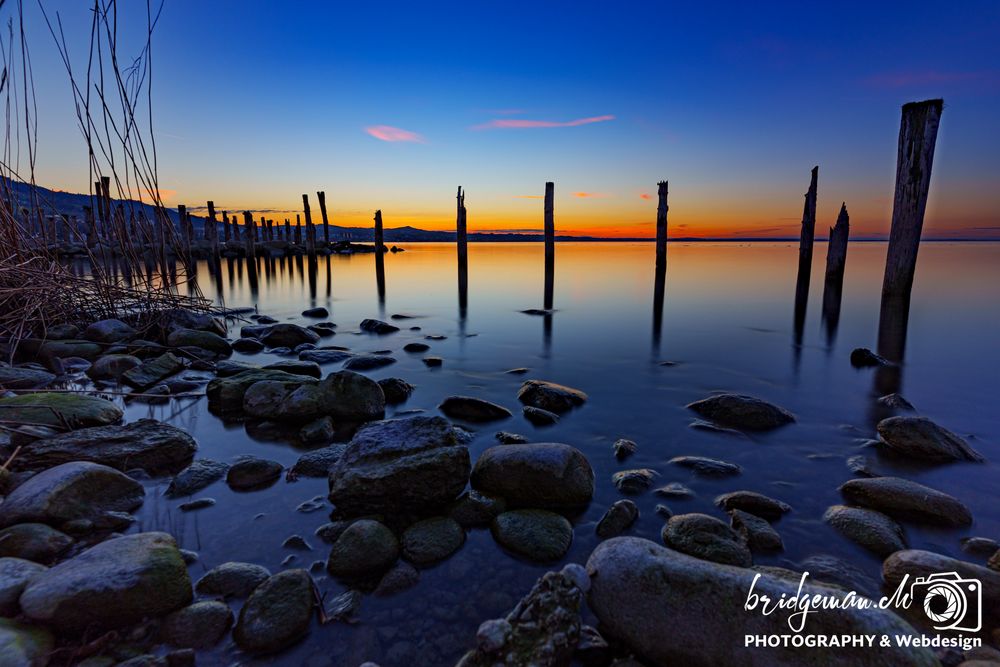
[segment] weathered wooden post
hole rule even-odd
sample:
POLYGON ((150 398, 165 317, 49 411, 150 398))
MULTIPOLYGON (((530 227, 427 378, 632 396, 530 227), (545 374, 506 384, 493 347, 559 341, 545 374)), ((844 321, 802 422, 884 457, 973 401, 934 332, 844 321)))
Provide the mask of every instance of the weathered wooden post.
POLYGON ((668 181, 662 181, 658 183, 658 201, 656 223, 656 238, 655 242, 656 254, 656 265, 659 266, 665 264, 666 258, 667 227, 668 201, 668 181))
POLYGON ((283 234, 283 240, 290 243, 292 239, 291 232, 290 222, 288 218, 284 219, 283 234))
POLYGON ((88 249, 92 249, 97 245, 98 239, 96 223, 93 208, 89 206, 84 206, 83 209, 85 215, 86 225, 86 245, 88 249))
POLYGON ((255 257, 256 253, 256 237, 255 224, 251 211, 244 211, 244 236, 246 253, 248 257, 255 257))
POLYGON ((545 273, 544 298, 544 309, 549 311, 553 308, 554 274, 554 182, 546 182, 544 200, 544 251, 545 273))
POLYGON ((315 244, 316 238, 316 232, 311 217, 311 213, 307 194, 303 194, 302 197, 304 214, 306 225, 307 251, 310 258, 315 258, 316 250, 315 244))
POLYGON ((817 198, 818 174, 818 165, 811 170, 810 185, 805 197, 800 239, 799 257, 796 285, 794 313, 794 345, 797 356, 800 350, 803 338, 805 317, 807 308, 814 238, 817 198))
POLYGON ((830 229, 824 286, 823 303, 823 321, 826 327, 828 345, 832 343, 838 327, 842 296, 842 290, 849 236, 849 217, 845 202, 843 203, 835 225, 830 229))
POLYGON ((275 240, 274 235, 274 227, 272 219, 267 219, 267 236, 269 241, 275 240))
POLYGON ((320 208, 324 231, 324 243, 329 246, 330 240, 330 233, 329 224, 326 206, 325 192, 320 190, 317 194, 320 208))
POLYGON ((223 211, 222 214, 223 230, 224 240, 227 245, 232 238, 232 231, 230 227, 230 222, 229 218, 228 211, 223 211))
POLYGON ((468 279, 468 248, 467 225, 467 211, 465 205, 465 194, 461 186, 458 186, 457 199, 456 234, 460 315, 464 316, 465 309, 467 305, 468 279))
POLYGON ((376 269, 377 287, 380 303, 384 302, 385 290, 385 280, 383 248, 383 224, 381 210, 376 210, 374 218, 374 240, 376 269))
POLYGON ((302 229, 301 225, 300 214, 296 214, 296 222, 294 232, 294 242, 296 246, 301 246, 302 242, 302 229))
POLYGON ((905 343, 910 298, 929 189, 936 139, 943 107, 943 99, 921 101, 903 105, 898 143, 896 179, 892 218, 882 292, 878 342, 878 353, 891 361, 902 361, 905 343))

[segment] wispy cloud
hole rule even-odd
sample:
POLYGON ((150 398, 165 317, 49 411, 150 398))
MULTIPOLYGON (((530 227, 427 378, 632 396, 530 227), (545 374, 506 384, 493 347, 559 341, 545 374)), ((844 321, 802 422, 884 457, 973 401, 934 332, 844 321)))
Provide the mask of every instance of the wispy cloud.
POLYGON ((651 194, 647 193, 641 193, 639 196, 640 198, 645 200, 649 200, 652 198, 651 194))
POLYGON ((405 142, 426 143, 425 137, 415 132, 387 125, 377 125, 365 127, 365 132, 373 137, 382 141, 391 142, 405 142))
POLYGON ((581 192, 574 192, 572 196, 579 198, 604 198, 609 196, 608 194, 602 193, 579 191, 581 192))
POLYGON ((867 85, 880 88, 901 88, 917 86, 937 86, 961 84, 975 84, 996 83, 1000 78, 996 72, 976 71, 968 71, 964 72, 956 71, 952 72, 933 70, 915 71, 877 74, 864 79, 867 85))
POLYGON ((494 129, 517 129, 540 128, 573 127, 615 120, 615 115, 603 115, 564 121, 537 120, 525 119, 494 119, 486 123, 471 128, 477 130, 494 129))

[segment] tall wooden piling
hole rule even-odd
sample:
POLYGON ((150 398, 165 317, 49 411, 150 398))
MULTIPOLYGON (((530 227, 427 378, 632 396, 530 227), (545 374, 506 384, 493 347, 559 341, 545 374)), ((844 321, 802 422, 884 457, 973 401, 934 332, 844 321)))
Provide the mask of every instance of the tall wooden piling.
POLYGON ((384 303, 385 291, 385 278, 383 248, 383 224, 381 210, 376 210, 374 218, 374 239, 377 287, 380 304, 384 303))
POLYGON ((205 223, 205 227, 203 237, 206 241, 212 242, 217 238, 216 215, 213 201, 209 200, 207 203, 208 213, 208 218, 205 223))
POLYGON ((291 231, 290 222, 288 218, 284 219, 283 234, 283 240, 290 243, 292 239, 291 236, 291 231))
POLYGON ((467 305, 468 281, 468 246, 467 223, 467 211, 465 205, 465 194, 461 186, 458 186, 457 197, 456 232, 459 298, 460 313, 464 318, 464 312, 467 305))
POLYGON ((92 249, 96 246, 98 241, 96 223, 93 208, 85 205, 83 208, 86 222, 86 245, 88 249, 92 249))
POLYGON ((316 250, 315 244, 316 238, 315 228, 312 222, 310 208, 307 194, 302 194, 303 209, 306 225, 307 252, 311 258, 315 258, 316 250))
POLYGON ((324 243, 329 246, 330 240, 330 230, 328 216, 326 206, 325 191, 318 191, 317 195, 320 208, 324 232, 324 243))
POLYGON ((929 188, 937 134, 943 107, 942 98, 905 104, 902 109, 898 146, 896 179, 892 218, 881 299, 878 352, 891 361, 902 361, 910 299, 929 188))
POLYGON ((818 165, 812 169, 810 185, 805 197, 803 216, 800 234, 799 261, 799 268, 800 274, 805 271, 806 277, 806 283, 808 287, 808 274, 811 267, 814 241, 817 197, 818 165))
POLYGON ((665 264, 666 258, 667 227, 668 201, 668 181, 662 181, 657 184, 658 190, 658 201, 656 223, 656 238, 655 242, 656 254, 656 265, 659 266, 665 264))
POLYGON ((843 203, 835 225, 830 230, 829 236, 822 309, 822 317, 826 330, 828 346, 832 346, 839 323, 842 295, 843 281, 849 235, 849 217, 845 202, 843 203))
POLYGON ((545 273, 544 300, 544 308, 549 311, 553 306, 554 278, 554 238, 555 234, 554 227, 554 182, 546 182, 544 198, 544 251, 545 273))
POLYGON ((302 243, 302 230, 300 218, 300 214, 296 214, 296 222, 294 230, 294 241, 295 245, 300 246, 302 243))
POLYGON ((232 232, 230 226, 228 211, 223 211, 222 216, 223 230, 224 240, 227 244, 232 238, 232 232))

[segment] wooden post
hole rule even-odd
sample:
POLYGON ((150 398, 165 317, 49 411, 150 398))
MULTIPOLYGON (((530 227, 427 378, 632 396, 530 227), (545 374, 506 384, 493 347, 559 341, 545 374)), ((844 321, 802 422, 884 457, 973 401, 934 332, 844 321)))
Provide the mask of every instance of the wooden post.
POLYGON ((668 181, 663 181, 658 183, 658 202, 656 222, 656 239, 655 243, 656 251, 656 265, 659 266, 665 264, 666 258, 667 227, 668 199, 668 181))
POLYGON ((898 145, 896 180, 891 227, 881 299, 878 352, 891 361, 901 361, 905 344, 905 332, 911 293, 928 194, 937 134, 943 107, 943 99, 921 101, 903 105, 898 145))
POLYGON ((300 218, 300 214, 296 214, 296 223, 294 231, 294 242, 297 246, 302 244, 302 230, 300 218))
POLYGON ((832 345, 838 327, 841 307, 843 281, 849 235, 849 217, 845 202, 843 203, 835 226, 830 229, 824 287, 822 313, 822 318, 826 328, 828 346, 832 345))
POLYGON ((804 210, 800 235, 799 264, 800 275, 804 268, 806 278, 806 283, 808 287, 808 277, 811 266, 814 241, 817 197, 818 165, 812 169, 810 185, 805 197, 804 210))
POLYGON ((287 217, 284 221, 284 233, 283 240, 290 243, 291 241, 291 233, 290 222, 287 217))
POLYGON ((383 224, 381 210, 376 210, 374 218, 374 235, 375 255, 377 287, 380 303, 384 303, 385 289, 384 257, 382 252, 383 244, 383 224))
POLYGON ((208 211, 208 218, 205 223, 205 227, 203 237, 206 241, 212 242, 216 235, 212 232, 216 232, 216 215, 213 201, 209 200, 207 203, 208 211))
POLYGON ((306 225, 307 251, 311 258, 315 257, 316 250, 315 246, 316 236, 315 229, 312 222, 310 208, 307 194, 303 194, 302 197, 304 214, 306 225))
POLYGON ((110 194, 110 176, 103 176, 100 178, 101 190, 101 197, 103 204, 104 218, 108 240, 111 240, 112 230, 111 197, 110 194))
POLYGON ((88 249, 93 249, 97 244, 97 231, 93 208, 89 206, 84 206, 83 209, 85 215, 86 225, 86 245, 88 249))
POLYGON ((230 227, 230 223, 228 213, 228 211, 223 211, 222 216, 223 228, 224 240, 227 244, 232 238, 232 231, 230 227))
POLYGON ((330 240, 330 235, 329 224, 326 206, 325 192, 320 190, 317 194, 320 208, 324 231, 324 243, 329 246, 330 240))
POLYGON ((464 201, 465 197, 462 187, 458 185, 457 198, 456 232, 459 298, 460 315, 464 317, 467 304, 468 282, 468 251, 467 228, 467 212, 464 201))
POLYGON ((252 258, 256 256, 256 237, 255 224, 251 211, 244 211, 244 235, 246 254, 248 258, 252 258))
POLYGON ((546 182, 544 200, 544 250, 545 272, 544 301, 544 307, 547 311, 553 308, 554 274, 554 182, 546 182))

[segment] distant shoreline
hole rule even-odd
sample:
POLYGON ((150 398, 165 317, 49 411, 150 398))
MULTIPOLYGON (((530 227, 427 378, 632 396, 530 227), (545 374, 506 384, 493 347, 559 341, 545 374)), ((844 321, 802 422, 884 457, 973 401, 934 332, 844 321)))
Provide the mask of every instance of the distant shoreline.
MULTIPOLYGON (((667 243, 798 243, 799 237, 782 237, 778 238, 756 237, 722 238, 682 237, 678 238, 668 238, 667 243)), ((554 240, 558 243, 578 242, 585 243, 599 243, 603 242, 620 243, 624 242, 641 243, 655 243, 655 238, 614 238, 557 236, 554 240)), ((922 238, 921 243, 1000 243, 1000 238, 990 239, 955 237, 957 238, 922 238)), ((543 239, 540 235, 536 238, 503 239, 473 238, 471 232, 468 243, 542 243, 543 239)), ((888 238, 851 238, 851 243, 888 243, 888 238)), ((397 240, 396 243, 455 243, 454 239, 450 240, 397 240)), ((816 238, 815 242, 828 242, 829 238, 816 238)), ((386 229, 387 234, 392 230, 386 229)))

